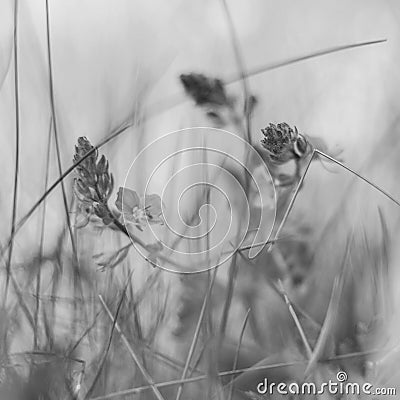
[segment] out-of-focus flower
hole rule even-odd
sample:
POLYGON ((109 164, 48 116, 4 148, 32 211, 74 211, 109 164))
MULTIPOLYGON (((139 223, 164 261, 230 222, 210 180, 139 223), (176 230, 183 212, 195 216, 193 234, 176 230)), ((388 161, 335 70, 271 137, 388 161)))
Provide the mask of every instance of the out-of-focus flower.
POLYGON ((312 149, 311 145, 303 135, 299 134, 296 127, 294 130, 286 123, 280 123, 276 125, 270 123, 267 127, 261 130, 264 136, 260 143, 268 153, 272 162, 279 164, 283 164, 291 160, 301 159, 310 153, 312 149))
POLYGON ((125 222, 135 225, 141 231, 148 224, 163 224, 162 213, 162 206, 160 197, 155 194, 140 196, 133 190, 126 188, 120 187, 117 195, 117 199, 115 204, 118 210, 122 213, 125 222))
POLYGON ((114 185, 113 177, 109 170, 109 163, 103 154, 98 160, 98 152, 86 137, 79 137, 77 146, 75 146, 75 154, 73 159, 74 163, 81 162, 76 168, 78 177, 74 181, 74 189, 76 196, 80 203, 79 207, 82 212, 83 220, 79 225, 84 226, 88 223, 89 217, 92 213, 103 220, 105 224, 111 223, 113 219, 109 209, 107 203, 112 193, 114 185), (91 154, 81 161, 89 152, 91 154))
POLYGON ((194 100, 196 105, 202 108, 206 117, 210 119, 213 125, 219 128, 222 128, 229 124, 242 128, 243 117, 249 116, 253 111, 257 103, 256 97, 250 94, 245 100, 242 109, 236 96, 230 95, 226 90, 225 84, 221 79, 210 77, 198 73, 180 74, 180 80, 185 90, 186 94, 194 100))
POLYGON ((206 77, 205 75, 194 73, 184 74, 179 76, 186 92, 199 106, 206 105, 215 105, 222 106, 230 104, 230 100, 226 94, 223 82, 219 79, 206 77))

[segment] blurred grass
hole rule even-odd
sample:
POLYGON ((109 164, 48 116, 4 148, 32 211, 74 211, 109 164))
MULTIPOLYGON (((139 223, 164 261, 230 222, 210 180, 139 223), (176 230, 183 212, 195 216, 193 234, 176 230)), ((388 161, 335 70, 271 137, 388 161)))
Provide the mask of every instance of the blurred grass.
MULTIPOLYGON (((336 184, 349 187, 343 197, 341 189, 328 206, 333 216, 326 225, 315 227, 301 220, 301 212, 310 208, 314 197, 307 185, 300 191, 302 211, 293 207, 294 215, 286 221, 284 232, 302 242, 303 248, 283 239, 275 244, 279 254, 263 253, 251 263, 242 252, 235 254, 227 271, 227 264, 207 275, 180 278, 152 268, 137 256, 131 255, 115 268, 101 273, 96 271, 92 258, 96 248, 120 248, 118 232, 97 230, 93 227, 83 231, 74 231, 71 226, 69 205, 66 200, 71 184, 66 178, 77 165, 72 165, 63 172, 60 164, 64 153, 71 159, 72 148, 61 150, 58 140, 54 92, 51 96, 52 121, 59 177, 48 186, 50 163, 47 155, 44 183, 45 192, 16 225, 18 180, 14 179, 14 196, 11 221, 11 236, 6 236, 2 253, 8 249, 5 278, 15 279, 14 294, 4 302, 1 310, 0 387, 4 399, 74 399, 130 398, 136 392, 135 398, 151 399, 210 398, 247 399, 246 390, 255 391, 256 383, 265 376, 274 381, 301 381, 306 371, 318 372, 319 379, 330 379, 338 368, 344 369, 352 380, 374 379, 374 383, 400 386, 391 369, 398 361, 395 335, 388 330, 396 316, 395 298, 391 294, 390 285, 398 281, 395 247, 398 236, 398 209, 375 194, 371 188, 338 173, 336 184), (44 253, 44 225, 54 222, 46 215, 46 200, 61 184, 67 220, 52 251, 44 253), (17 263, 12 256, 14 239, 18 243, 16 234, 40 207, 40 235, 35 246, 26 250, 29 262, 17 263), (343 268, 340 262, 348 252, 350 260, 346 264, 350 278, 343 281, 343 268), (75 372, 70 360, 84 360, 84 370, 75 372), (353 231, 356 237, 348 251, 348 233, 353 231), (299 284, 292 274, 295 269, 303 273, 299 284), (304 349, 304 342, 309 342, 313 352, 311 356, 304 349), (343 286, 340 291, 334 290, 338 277, 343 286), (279 291, 275 286, 279 278, 285 283, 279 291), (329 354, 325 354, 327 335, 330 339, 329 354), (111 332, 117 327, 123 342, 111 332), (304 260, 305 250, 312 254, 311 260, 304 260), (303 238, 302 230, 311 230, 311 235, 303 238), (104 304, 116 311, 104 312, 104 304), (314 233, 323 230, 323 240, 314 233), (69 244, 76 242, 77 246, 71 250, 69 244), (287 306, 288 302, 292 306, 290 315, 287 306), (360 221, 367 218, 361 229, 360 221)), ((369 154, 365 174, 389 190, 397 189, 394 168, 398 160, 391 150, 398 147, 398 140, 384 145, 383 161, 369 154)), ((256 74, 335 51, 361 46, 357 44, 324 51, 255 69, 245 74, 243 66, 239 67, 242 81, 256 74)), ((97 148, 101 148, 120 135, 129 132, 127 123, 100 141, 97 148)), ((18 177, 18 122, 15 177, 18 177)), ((140 148, 148 131, 142 126, 140 148)), ((47 140, 47 154, 51 152, 50 135, 47 140)), ((175 102, 167 102, 166 109, 175 106, 175 102)), ((335 177, 328 183, 332 191, 335 177)), ((199 200, 195 213, 205 199, 199 200)), ((393 132, 382 132, 383 138, 393 132)))

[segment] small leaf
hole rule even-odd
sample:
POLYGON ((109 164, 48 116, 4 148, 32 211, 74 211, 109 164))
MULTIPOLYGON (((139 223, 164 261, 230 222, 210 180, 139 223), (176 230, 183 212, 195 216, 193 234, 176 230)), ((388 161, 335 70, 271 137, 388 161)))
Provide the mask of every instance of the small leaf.
POLYGON ((290 186, 294 184, 295 182, 295 178, 292 176, 287 174, 281 173, 283 174, 278 174, 278 176, 276 177, 274 182, 276 186, 283 187, 290 186))
POLYGON ((138 207, 140 203, 140 199, 137 193, 134 191, 130 189, 122 187, 120 187, 118 191, 117 198, 115 204, 118 210, 122 212, 124 209, 124 211, 131 210, 135 207, 138 207))
POLYGON ((108 163, 104 155, 103 154, 97 164, 96 169, 97 174, 100 175, 106 173, 108 168, 108 163))
POLYGON ((129 244, 121 248, 116 251, 107 252, 103 252, 93 255, 93 258, 97 264, 101 267, 100 270, 104 270, 107 268, 114 268, 124 260, 127 256, 131 247, 131 242, 129 244))
POLYGON ((88 224, 90 219, 89 218, 89 214, 83 215, 85 214, 78 214, 76 218, 76 222, 75 222, 74 226, 76 229, 80 229, 86 227, 88 224))
POLYGON ((158 253, 162 251, 163 250, 163 246, 161 242, 157 241, 157 242, 149 244, 146 246, 146 250, 150 253, 149 254, 147 257, 148 261, 154 266, 156 265, 156 262, 158 253))
POLYGON ((163 246, 161 242, 159 241, 157 241, 157 242, 149 244, 146 246, 146 250, 150 251, 148 252, 151 253, 157 253, 163 250, 163 246))

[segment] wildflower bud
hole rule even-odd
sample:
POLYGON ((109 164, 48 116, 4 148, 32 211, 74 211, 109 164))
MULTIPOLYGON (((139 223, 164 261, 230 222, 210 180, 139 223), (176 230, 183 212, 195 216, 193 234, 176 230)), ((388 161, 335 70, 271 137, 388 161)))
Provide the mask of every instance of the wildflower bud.
POLYGON ((113 191, 114 187, 114 179, 112 174, 109 174, 109 181, 107 185, 107 199, 109 199, 113 191))
POLYGON ((261 130, 264 136, 260 143, 268 153, 272 162, 279 164, 283 164, 293 159, 298 159, 304 157, 308 152, 310 146, 305 137, 299 134, 296 127, 294 131, 287 123, 280 123, 277 125, 270 123, 267 127, 261 130))
POLYGON ((75 193, 79 200, 83 202, 90 202, 92 199, 91 192, 89 188, 85 186, 80 178, 76 178, 78 179, 75 179, 75 186, 74 184, 75 193))
POLYGON ((98 176, 97 187, 98 185, 98 191, 100 195, 102 200, 105 202, 108 200, 112 192, 113 188, 113 179, 111 174, 103 174, 98 176))
POLYGON ((224 84, 221 80, 213 78, 209 78, 201 74, 191 73, 189 74, 184 74, 180 75, 180 79, 187 94, 195 101, 197 105, 217 105, 221 106, 230 104, 228 98, 225 92, 224 84))
POLYGON ((94 211, 95 215, 101 219, 106 226, 112 222, 112 218, 110 214, 110 212, 108 208, 105 204, 101 203, 96 203, 94 206, 94 211))
POLYGON ((97 164, 96 169, 96 173, 99 175, 106 173, 108 168, 108 163, 104 155, 103 154, 97 164))
POLYGON ((107 203, 113 190, 114 184, 113 178, 109 171, 109 163, 103 154, 98 161, 98 153, 91 144, 88 139, 84 137, 80 137, 75 148, 74 163, 81 162, 76 168, 78 177, 75 181, 74 189, 77 197, 80 202, 85 204, 86 209, 91 208, 96 216, 102 219, 105 224, 112 223, 112 216, 108 207, 107 203), (88 152, 91 155, 87 156, 88 152))
POLYGON ((246 115, 250 115, 252 113, 258 102, 258 100, 256 96, 252 95, 250 95, 247 99, 245 103, 245 113, 246 115))
POLYGON ((75 148, 74 163, 78 162, 85 156, 89 153, 92 152, 76 169, 84 168, 88 171, 91 172, 96 163, 98 156, 98 152, 94 148, 86 137, 79 137, 78 140, 78 144, 75 148))
POLYGON ((85 185, 94 186, 96 182, 96 176, 84 167, 82 166, 79 168, 77 168, 78 175, 81 177, 81 181, 84 182, 85 185))

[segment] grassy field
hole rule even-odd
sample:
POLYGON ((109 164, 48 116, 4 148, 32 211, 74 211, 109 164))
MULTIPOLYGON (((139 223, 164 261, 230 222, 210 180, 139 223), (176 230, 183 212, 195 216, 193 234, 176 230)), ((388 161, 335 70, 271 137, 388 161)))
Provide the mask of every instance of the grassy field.
POLYGON ((0 249, 2 257, 0 295, 0 400, 106 399, 213 400, 397 398, 400 389, 399 360, 400 306, 398 260, 400 193, 397 171, 400 167, 398 45, 400 8, 396 1, 279 2, 193 1, 70 1, 66 2, 9 0, 0 5, 0 109, 1 136, 0 249), (283 393, 278 384, 294 390, 305 382, 319 388, 330 381, 364 386, 376 394, 360 393, 283 393))

